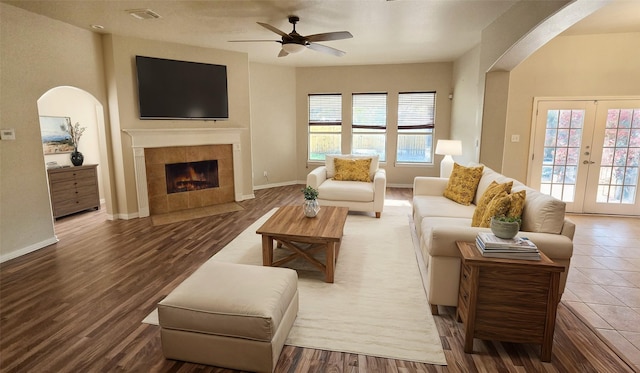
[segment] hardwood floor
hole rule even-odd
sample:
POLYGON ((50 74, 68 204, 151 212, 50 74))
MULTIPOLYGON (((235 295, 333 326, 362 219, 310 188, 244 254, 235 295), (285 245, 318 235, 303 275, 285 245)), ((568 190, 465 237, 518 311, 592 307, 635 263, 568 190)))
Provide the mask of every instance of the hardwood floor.
MULTIPOLYGON (((150 218, 106 221, 104 211, 79 214, 58 220, 55 227, 60 243, 2 264, 0 268, 0 372, 230 372, 224 369, 164 359, 161 351, 159 327, 140 323, 156 304, 203 263, 258 218, 274 207, 286 204, 302 204, 301 186, 288 186, 256 191, 256 199, 241 202, 243 211, 161 226, 152 226, 150 218)), ((539 362, 539 346, 474 340, 474 354, 463 353, 463 325, 455 321, 455 307, 440 307, 440 315, 435 317, 448 364, 444 367, 358 355, 285 346, 276 370, 280 372, 605 372, 632 372, 629 367, 561 302, 559 306, 551 364, 539 362)), ((388 188, 387 199, 411 199, 411 189, 388 188)))

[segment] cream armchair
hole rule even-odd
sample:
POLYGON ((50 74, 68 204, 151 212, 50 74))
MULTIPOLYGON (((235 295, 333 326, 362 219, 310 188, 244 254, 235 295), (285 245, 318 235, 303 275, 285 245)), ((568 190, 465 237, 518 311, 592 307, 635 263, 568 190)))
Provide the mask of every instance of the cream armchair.
POLYGON ((353 211, 375 212, 376 218, 380 218, 383 209, 386 190, 386 170, 378 168, 378 156, 334 155, 327 155, 324 166, 318 167, 310 172, 307 177, 307 186, 310 186, 319 191, 318 200, 320 206, 340 206, 347 207, 353 211), (335 172, 334 158, 351 159, 372 159, 369 172, 369 177, 372 182, 356 181, 342 181, 334 180, 335 172))

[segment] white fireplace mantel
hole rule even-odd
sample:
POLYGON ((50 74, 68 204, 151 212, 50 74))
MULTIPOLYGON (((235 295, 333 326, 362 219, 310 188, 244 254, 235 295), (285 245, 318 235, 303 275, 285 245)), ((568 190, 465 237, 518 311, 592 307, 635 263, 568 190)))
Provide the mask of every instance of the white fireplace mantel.
POLYGON ((138 205, 138 213, 140 217, 150 216, 145 157, 144 148, 152 148, 181 146, 214 145, 232 144, 233 150, 234 184, 235 201, 242 201, 242 176, 241 133, 244 129, 238 128, 172 128, 170 129, 128 129, 123 131, 131 136, 134 160, 138 205))

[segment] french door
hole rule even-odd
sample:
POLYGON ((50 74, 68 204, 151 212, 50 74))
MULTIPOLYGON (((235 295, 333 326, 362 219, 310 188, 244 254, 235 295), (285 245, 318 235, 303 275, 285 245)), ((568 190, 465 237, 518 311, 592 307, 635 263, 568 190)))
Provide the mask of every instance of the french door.
POLYGON ((640 163, 640 100, 588 100, 553 101, 537 100, 535 121, 532 131, 532 151, 529 172, 529 185, 566 202, 568 212, 635 215, 640 215, 639 169, 640 163))

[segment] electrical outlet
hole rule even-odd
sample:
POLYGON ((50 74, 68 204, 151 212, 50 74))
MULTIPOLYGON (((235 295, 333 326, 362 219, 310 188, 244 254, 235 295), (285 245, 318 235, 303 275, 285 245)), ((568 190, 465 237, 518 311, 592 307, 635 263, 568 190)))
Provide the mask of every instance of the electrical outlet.
POLYGON ((519 135, 512 135, 511 138, 511 142, 519 142, 520 140, 520 139, 519 135))

